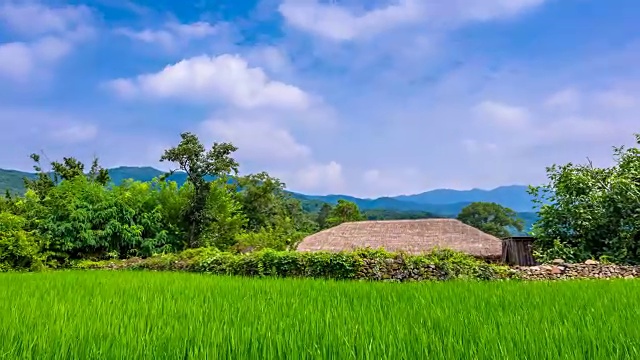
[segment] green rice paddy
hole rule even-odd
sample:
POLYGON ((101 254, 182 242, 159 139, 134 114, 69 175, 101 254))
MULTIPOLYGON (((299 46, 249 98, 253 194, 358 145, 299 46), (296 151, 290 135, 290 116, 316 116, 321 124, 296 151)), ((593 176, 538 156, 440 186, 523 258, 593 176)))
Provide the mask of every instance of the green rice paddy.
POLYGON ((180 273, 126 272, 93 271, 89 272, 57 272, 34 274, 0 274, 0 359, 368 359, 640 359, 640 282, 628 280, 614 281, 536 282, 485 282, 413 283, 405 284, 276 279, 244 279, 180 273))

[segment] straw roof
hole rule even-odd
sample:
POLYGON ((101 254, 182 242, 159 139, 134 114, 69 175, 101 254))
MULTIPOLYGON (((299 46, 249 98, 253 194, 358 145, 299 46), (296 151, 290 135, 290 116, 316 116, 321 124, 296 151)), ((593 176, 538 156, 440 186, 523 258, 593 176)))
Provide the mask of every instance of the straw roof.
POLYGON ((431 251, 435 248, 445 248, 466 253, 477 257, 490 258, 501 257, 502 245, 501 240, 454 219, 421 219, 418 220, 366 221, 345 223, 309 236, 300 243, 297 250, 305 252, 312 251, 328 251, 332 252, 345 251, 350 251, 360 248, 384 249, 391 252, 404 252, 412 254, 418 254, 431 251))

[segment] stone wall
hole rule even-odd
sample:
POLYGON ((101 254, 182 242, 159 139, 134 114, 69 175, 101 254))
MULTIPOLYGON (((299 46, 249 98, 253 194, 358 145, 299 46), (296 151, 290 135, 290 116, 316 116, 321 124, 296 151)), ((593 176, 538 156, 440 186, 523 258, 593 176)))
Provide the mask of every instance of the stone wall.
POLYGON ((640 266, 628 266, 605 264, 601 264, 596 261, 589 260, 584 263, 574 264, 568 264, 560 259, 556 259, 550 264, 528 267, 513 267, 512 269, 517 273, 519 278, 526 280, 550 280, 573 279, 601 279, 624 278, 629 279, 640 278, 640 266))

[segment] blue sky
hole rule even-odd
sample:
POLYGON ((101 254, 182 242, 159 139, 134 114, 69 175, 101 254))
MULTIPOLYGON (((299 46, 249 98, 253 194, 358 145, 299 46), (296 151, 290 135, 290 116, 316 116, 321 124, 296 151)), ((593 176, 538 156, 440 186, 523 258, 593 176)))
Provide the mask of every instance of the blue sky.
POLYGON ((314 194, 343 193, 359 196, 376 196, 415 193, 437 188, 489 188, 511 184, 536 184, 545 180, 545 167, 555 163, 584 162, 588 157, 598 165, 609 165, 612 145, 632 144, 633 133, 640 130, 640 3, 636 0, 318 0, 194 1, 114 0, 70 1, 0 0, 0 168, 30 169, 28 153, 44 151, 51 160, 71 155, 86 160, 97 154, 105 166, 138 165, 161 167, 158 161, 163 149, 176 144, 182 131, 196 132, 204 142, 231 141, 240 148, 237 155, 243 173, 266 171, 282 179, 290 189, 314 194))

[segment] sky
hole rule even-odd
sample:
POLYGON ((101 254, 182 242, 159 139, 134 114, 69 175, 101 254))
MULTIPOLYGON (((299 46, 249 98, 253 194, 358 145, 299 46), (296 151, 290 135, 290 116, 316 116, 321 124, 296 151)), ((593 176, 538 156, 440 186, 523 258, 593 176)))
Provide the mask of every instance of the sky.
POLYGON ((31 170, 30 153, 43 153, 52 160, 71 155, 87 162, 97 155, 104 167, 149 166, 167 170, 167 164, 157 162, 165 149, 178 144, 180 132, 195 132, 207 147, 216 142, 233 142, 242 174, 266 171, 282 180, 290 190, 312 194, 336 193, 370 197, 417 193, 437 188, 470 189, 545 182, 547 165, 591 161, 600 167, 612 164, 612 146, 633 145, 633 134, 640 130, 640 3, 636 0, 207 0, 185 1, 166 0, 0 0, 0 168, 31 170))

